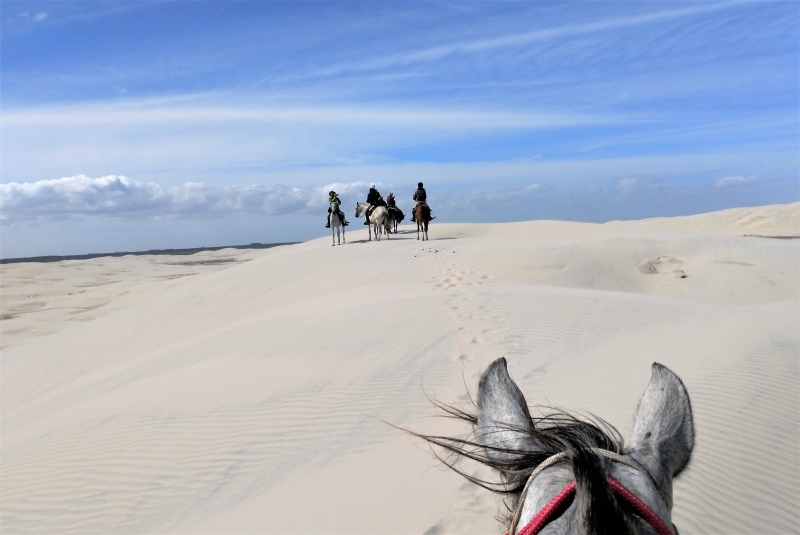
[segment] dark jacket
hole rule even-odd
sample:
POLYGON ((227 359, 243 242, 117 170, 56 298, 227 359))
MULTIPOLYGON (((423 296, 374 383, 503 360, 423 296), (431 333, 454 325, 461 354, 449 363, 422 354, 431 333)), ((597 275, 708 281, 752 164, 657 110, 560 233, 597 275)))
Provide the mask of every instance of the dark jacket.
POLYGON ((413 196, 413 200, 416 201, 421 202, 425 202, 426 200, 426 192, 424 188, 421 188, 417 189, 413 196))
POLYGON ((386 200, 388 206, 392 207, 396 206, 396 203, 395 199, 393 195, 389 195, 386 200))
POLYGON ((379 200, 380 196, 379 192, 375 189, 371 187, 366 200, 367 204, 373 204, 379 200))

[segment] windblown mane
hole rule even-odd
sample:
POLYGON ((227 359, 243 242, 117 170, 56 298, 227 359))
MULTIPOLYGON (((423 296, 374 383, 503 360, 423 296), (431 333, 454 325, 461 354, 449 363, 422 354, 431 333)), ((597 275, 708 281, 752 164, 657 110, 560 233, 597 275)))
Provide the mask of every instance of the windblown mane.
POLYGON ((590 448, 598 448, 622 454, 623 440, 617 429, 598 417, 583 418, 553 407, 536 407, 542 416, 532 418, 531 425, 524 428, 508 426, 498 427, 499 432, 511 430, 528 435, 536 447, 535 451, 523 451, 485 445, 477 435, 478 415, 457 407, 431 400, 446 416, 471 424, 473 430, 467 438, 461 438, 411 433, 438 448, 433 448, 434 453, 441 462, 471 482, 495 493, 506 495, 506 510, 498 520, 505 521, 512 513, 529 476, 543 461, 556 454, 566 452, 564 463, 568 463, 574 472, 578 497, 584 504, 581 521, 585 532, 593 534, 608 533, 620 534, 633 533, 632 517, 620 507, 607 484, 604 463, 590 448), (491 481, 470 475, 457 466, 461 458, 467 458, 499 471, 507 476, 498 481, 491 481), (489 451, 501 454, 490 456, 489 451))

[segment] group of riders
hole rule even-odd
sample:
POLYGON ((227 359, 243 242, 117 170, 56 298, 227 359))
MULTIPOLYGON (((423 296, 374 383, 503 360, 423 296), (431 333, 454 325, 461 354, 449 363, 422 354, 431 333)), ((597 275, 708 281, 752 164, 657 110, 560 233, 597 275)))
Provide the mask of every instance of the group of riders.
MULTIPOLYGON (((370 215, 374 209, 380 206, 386 207, 390 211, 396 211, 396 221, 402 221, 404 215, 396 204, 396 199, 391 191, 385 200, 378 191, 375 185, 371 185, 366 201, 369 206, 365 214, 365 225, 369 225, 369 219, 370 215)), ((329 191, 329 206, 326 228, 330 228, 330 224, 331 214, 336 213, 345 226, 350 224, 345 218, 344 213, 340 210, 341 201, 335 191, 329 191)), ((412 198, 415 202, 412 212, 411 222, 415 222, 414 216, 415 208, 420 204, 426 204, 427 194, 422 182, 418 182, 418 187, 412 198)))

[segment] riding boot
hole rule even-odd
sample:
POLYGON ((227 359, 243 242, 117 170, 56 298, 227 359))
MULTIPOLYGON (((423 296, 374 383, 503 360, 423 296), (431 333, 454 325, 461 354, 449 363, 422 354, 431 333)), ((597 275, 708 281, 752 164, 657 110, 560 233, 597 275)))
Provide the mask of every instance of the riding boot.
POLYGON ((328 214, 327 218, 327 222, 325 226, 325 228, 330 228, 330 222, 331 214, 328 214))

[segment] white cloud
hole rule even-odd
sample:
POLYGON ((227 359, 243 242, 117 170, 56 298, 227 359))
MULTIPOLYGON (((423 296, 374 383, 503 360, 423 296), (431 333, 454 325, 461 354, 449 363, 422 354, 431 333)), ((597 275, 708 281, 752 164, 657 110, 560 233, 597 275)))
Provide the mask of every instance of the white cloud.
MULTIPOLYGON (((258 101, 213 95, 194 98, 141 100, 127 99, 114 102, 7 109, 2 112, 2 174, 5 181, 27 181, 83 173, 92 176, 104 176, 110 168, 140 179, 177 182, 200 181, 208 183, 234 179, 240 183, 263 182, 258 176, 241 176, 251 170, 257 175, 296 168, 308 173, 318 168, 382 164, 408 158, 409 148, 440 143, 452 146, 472 137, 486 141, 492 136, 521 130, 532 131, 630 121, 630 117, 541 111, 526 113, 476 108, 438 108, 387 105, 383 106, 275 104, 268 107, 258 101)), ((273 179, 268 182, 292 183, 296 181, 273 179)))
POLYGON ((206 123, 210 125, 236 123, 269 126, 288 125, 309 125, 315 127, 326 125, 343 125, 387 128, 392 130, 413 127, 437 130, 542 129, 622 123, 630 121, 630 117, 543 111, 531 111, 520 113, 498 110, 466 109, 442 109, 426 107, 391 106, 268 106, 246 101, 218 103, 199 96, 180 99, 135 100, 8 110, 3 113, 3 126, 64 125, 135 125, 140 124, 158 126, 165 123, 192 126, 206 123))
MULTIPOLYGON (((170 188, 156 183, 136 181, 122 175, 110 175, 98 178, 76 175, 70 177, 32 182, 0 184, 0 220, 4 224, 38 221, 80 220, 95 216, 102 216, 132 219, 163 218, 176 219, 190 219, 250 214, 281 215, 299 213, 322 212, 328 208, 328 192, 333 190, 349 205, 357 200, 363 201, 372 183, 386 196, 392 189, 407 201, 411 198, 410 187, 392 186, 380 181, 333 182, 322 186, 299 188, 280 184, 270 185, 226 186, 216 187, 190 181, 170 188)), ((517 190, 476 192, 468 196, 467 202, 482 200, 500 201, 536 191, 539 186, 535 184, 517 190)))
POLYGON ((450 190, 440 191, 433 206, 435 210, 444 210, 462 214, 466 211, 477 213, 488 210, 502 210, 503 206, 522 203, 530 200, 541 188, 541 184, 531 184, 520 188, 497 190, 476 190, 469 192, 450 190))
POLYGON ((44 20, 48 17, 48 12, 41 12, 32 16, 29 11, 25 11, 18 13, 17 17, 26 20, 32 20, 36 22, 40 22, 44 20))
POLYGON ((715 186, 717 188, 722 188, 738 186, 744 185, 751 184, 755 182, 759 179, 757 175, 742 176, 743 175, 736 175, 721 178, 716 181, 715 186))
POLYGON ((621 179, 617 180, 616 185, 617 190, 623 197, 631 194, 652 190, 658 187, 658 181, 650 177, 642 175, 637 175, 633 176, 628 176, 621 179))
POLYGON ((661 10, 649 13, 603 20, 580 24, 568 24, 563 26, 484 39, 457 42, 389 56, 354 65, 330 67, 315 74, 330 75, 350 71, 360 71, 386 68, 399 65, 439 60, 451 54, 462 54, 482 52, 504 47, 522 46, 535 42, 619 29, 646 24, 659 23, 672 19, 681 18, 708 12, 722 10, 737 6, 737 2, 719 2, 668 10, 661 10))
POLYGON ((159 217, 186 218, 244 214, 283 214, 324 209, 327 205, 327 192, 334 189, 341 195, 364 195, 369 185, 365 182, 337 183, 306 189, 294 188, 281 185, 261 185, 212 187, 192 182, 169 188, 165 188, 153 182, 138 182, 123 176, 113 175, 97 178, 77 175, 71 177, 33 182, 0 184, 0 219, 7 223, 36 220, 76 219, 94 215, 133 218, 159 217))

